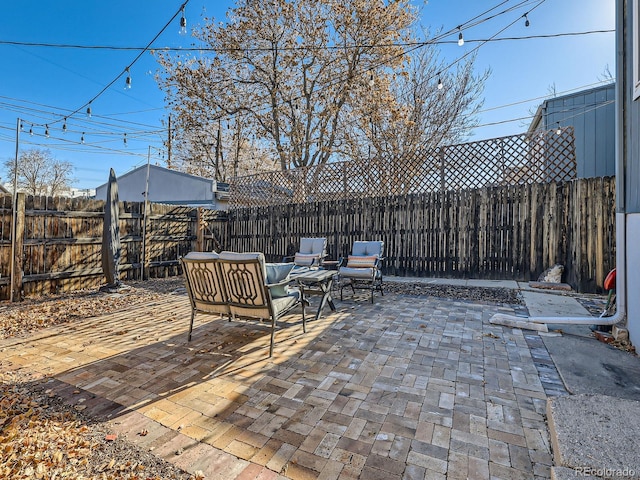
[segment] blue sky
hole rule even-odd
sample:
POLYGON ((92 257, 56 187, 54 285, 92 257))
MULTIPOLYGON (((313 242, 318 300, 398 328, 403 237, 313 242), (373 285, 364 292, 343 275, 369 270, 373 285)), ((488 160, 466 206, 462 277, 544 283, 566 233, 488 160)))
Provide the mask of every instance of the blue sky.
MULTIPOLYGON (((120 48, 146 46, 179 10, 182 1, 164 0, 111 0, 107 2, 70 0, 47 1, 21 0, 6 3, 0 21, 0 57, 4 66, 0 81, 0 162, 15 156, 17 118, 23 118, 23 130, 20 134, 20 148, 48 148, 56 158, 73 162, 77 188, 93 188, 107 181, 110 166, 120 175, 146 162, 150 150, 152 162, 162 162, 167 113, 164 107, 164 98, 153 77, 159 66, 148 52, 131 67, 132 88, 126 91, 124 74, 91 104, 92 116, 89 120, 82 110, 67 119, 67 131, 63 133, 64 118, 96 96, 138 56, 140 50, 120 48), (13 42, 118 47, 119 49, 84 49, 18 45, 13 42), (42 124, 49 124, 50 139, 45 137, 45 128, 42 124), (33 123, 34 136, 28 135, 33 123)), ((490 68, 491 74, 484 92, 485 104, 479 120, 481 126, 472 133, 471 141, 519 133, 526 130, 531 113, 553 89, 559 94, 592 87, 601 82, 606 66, 615 73, 615 46, 613 33, 489 42, 478 48, 476 66, 478 72, 490 68)), ((522 7, 464 31, 465 45, 449 44, 440 46, 442 57, 451 62, 480 44, 474 40, 490 38, 513 22, 498 38, 564 34, 614 28, 614 0, 546 0, 535 8, 541 1, 527 0, 522 7), (526 27, 522 15, 528 11, 530 26, 526 27)), ((432 31, 453 29, 495 6, 493 14, 521 4, 523 0, 415 0, 421 11, 421 24, 432 31)), ((203 12, 223 22, 226 10, 235 2, 228 0, 190 0, 186 8, 188 27, 200 22, 203 12)), ((179 14, 151 47, 188 47, 193 39, 179 34, 179 14)), ((7 173, 0 165, 0 182, 7 182, 7 173)), ((448 40, 457 41, 457 31, 448 40)))

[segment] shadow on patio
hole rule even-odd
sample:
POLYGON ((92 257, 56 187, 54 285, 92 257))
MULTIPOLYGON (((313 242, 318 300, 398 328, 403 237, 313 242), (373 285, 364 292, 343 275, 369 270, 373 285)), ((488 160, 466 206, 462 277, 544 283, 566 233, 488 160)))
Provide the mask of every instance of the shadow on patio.
MULTIPOLYGON (((49 329, 24 340, 3 341, 0 357, 63 381, 56 391, 66 390, 70 399, 111 414, 111 422, 133 410, 189 438, 184 455, 205 444, 289 478, 510 478, 548 478, 552 462, 545 419, 546 397, 523 333, 487 323, 493 313, 514 313, 510 308, 426 297, 412 297, 389 294, 372 304, 362 300, 338 302, 338 311, 309 322, 307 334, 302 333, 298 310, 280 322, 287 326, 277 331, 274 357, 267 358, 269 335, 267 327, 197 315, 193 341, 186 343, 190 307, 186 295, 168 295, 161 301, 49 329)), ((163 447, 161 431, 144 440, 168 456, 174 453, 163 447)), ((199 458, 191 467, 205 465, 208 458, 199 458)), ((131 425, 130 436, 135 436, 140 425, 131 425)))

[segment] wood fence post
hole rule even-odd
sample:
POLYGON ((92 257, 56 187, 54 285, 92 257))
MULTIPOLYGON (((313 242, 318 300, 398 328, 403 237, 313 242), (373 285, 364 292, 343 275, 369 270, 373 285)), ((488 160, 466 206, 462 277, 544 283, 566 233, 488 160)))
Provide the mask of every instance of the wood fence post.
POLYGON ((15 225, 13 225, 14 243, 13 257, 11 295, 11 302, 21 300, 23 273, 22 259, 24 255, 24 242, 25 220, 25 193, 18 193, 16 197, 16 205, 14 206, 15 214, 15 225))
POLYGON ((203 207, 196 207, 196 240, 195 251, 201 252, 204 251, 204 238, 205 230, 203 222, 203 207))

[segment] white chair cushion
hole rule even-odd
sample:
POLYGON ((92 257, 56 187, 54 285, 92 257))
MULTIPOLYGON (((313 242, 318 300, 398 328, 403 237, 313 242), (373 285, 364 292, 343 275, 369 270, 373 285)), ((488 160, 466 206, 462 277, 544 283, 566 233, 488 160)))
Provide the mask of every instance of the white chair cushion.
POLYGON ((188 253, 188 254, 184 257, 188 259, 201 260, 218 259, 219 255, 215 252, 201 252, 193 251, 188 253))
POLYGON ((374 255, 380 257, 382 256, 384 242, 380 241, 354 241, 351 254, 355 256, 369 256, 374 255))
POLYGON ((378 270, 374 268, 359 268, 341 267, 339 270, 339 276, 346 278, 367 279, 371 280, 374 279, 377 274, 378 270))
POLYGON ((299 253, 306 254, 314 254, 320 256, 325 252, 326 248, 326 238, 301 238, 300 242, 299 253))

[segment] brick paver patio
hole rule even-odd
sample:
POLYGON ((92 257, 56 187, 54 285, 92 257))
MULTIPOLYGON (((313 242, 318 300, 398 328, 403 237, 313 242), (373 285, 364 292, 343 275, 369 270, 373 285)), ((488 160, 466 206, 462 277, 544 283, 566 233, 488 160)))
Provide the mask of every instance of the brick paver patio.
POLYGON ((308 332, 303 335, 298 312, 285 318, 284 327, 276 333, 274 357, 268 358, 269 331, 260 325, 198 315, 192 342, 186 343, 189 309, 186 294, 168 295, 163 301, 40 331, 29 338, 0 340, 0 361, 52 376, 51 387, 69 402, 80 403, 91 413, 109 418, 114 430, 192 472, 202 470, 208 479, 332 478, 395 479, 549 479, 552 461, 545 418, 546 394, 525 332, 489 324, 488 319, 497 312, 512 314, 511 308, 452 300, 387 294, 371 304, 364 297, 337 302, 338 310, 308 323, 308 332), (143 429, 149 430, 146 436, 135 435, 143 429))

